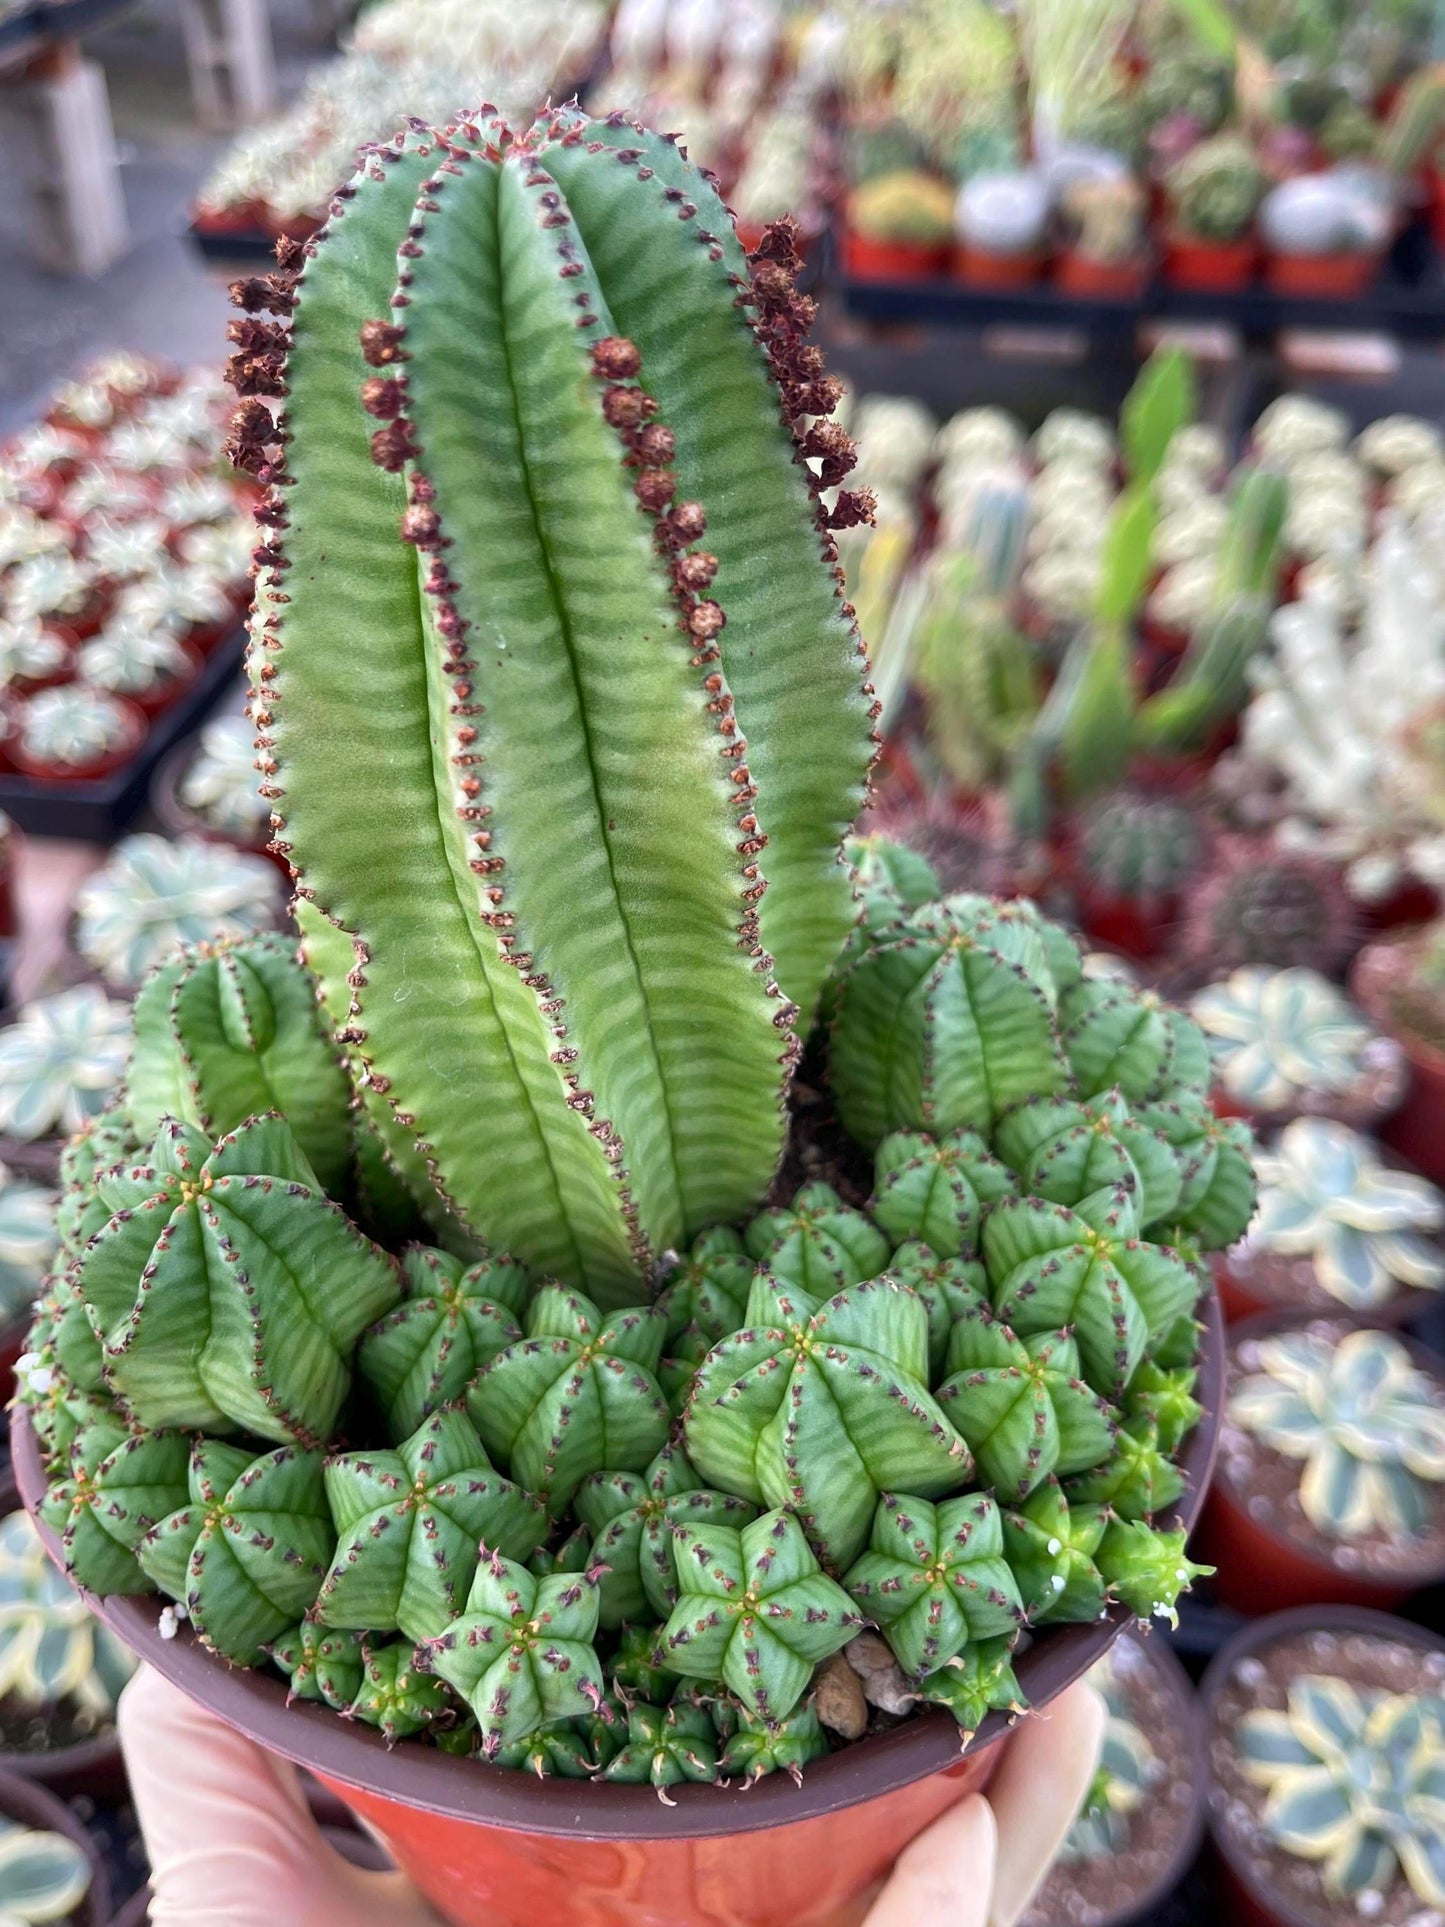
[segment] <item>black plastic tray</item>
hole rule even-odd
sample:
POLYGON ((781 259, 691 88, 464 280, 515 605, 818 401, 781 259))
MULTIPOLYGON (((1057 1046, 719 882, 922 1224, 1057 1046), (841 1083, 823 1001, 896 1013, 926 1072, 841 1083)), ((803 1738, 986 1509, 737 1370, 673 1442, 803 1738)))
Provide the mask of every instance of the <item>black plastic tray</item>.
POLYGON ((240 628, 212 650, 199 677, 174 705, 154 720, 140 752, 131 763, 104 779, 63 784, 42 783, 14 773, 0 773, 0 808, 27 834, 111 844, 122 836, 146 805, 155 768, 167 751, 201 722, 234 677, 245 651, 245 631, 240 628))
POLYGON ((220 265, 251 266, 262 263, 275 265, 275 236, 262 230, 220 231, 205 229, 191 222, 186 229, 187 237, 206 262, 220 265))

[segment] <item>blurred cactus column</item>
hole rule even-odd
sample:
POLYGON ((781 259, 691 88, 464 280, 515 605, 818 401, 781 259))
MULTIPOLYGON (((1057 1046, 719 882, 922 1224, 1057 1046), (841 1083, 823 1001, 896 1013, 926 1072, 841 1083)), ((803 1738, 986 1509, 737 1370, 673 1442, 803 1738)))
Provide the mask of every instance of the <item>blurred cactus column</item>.
POLYGON ((277 104, 276 72, 267 0, 182 0, 182 23, 195 112, 203 127, 224 130, 243 127, 271 113, 277 104))
POLYGON ((29 189, 32 205, 31 250, 42 266, 56 273, 100 276, 130 249, 130 237, 104 73, 97 63, 83 59, 77 41, 45 41, 5 92, 9 111, 29 123, 29 136, 17 145, 30 159, 29 189))

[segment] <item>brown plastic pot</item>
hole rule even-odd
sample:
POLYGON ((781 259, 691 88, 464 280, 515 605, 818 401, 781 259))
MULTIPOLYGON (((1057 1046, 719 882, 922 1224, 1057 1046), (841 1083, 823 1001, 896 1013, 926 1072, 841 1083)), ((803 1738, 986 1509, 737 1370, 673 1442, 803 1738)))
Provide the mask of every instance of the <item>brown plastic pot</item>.
POLYGON ((1186 235, 1176 229, 1167 229, 1165 236, 1164 266, 1166 279, 1174 287, 1192 291, 1215 292, 1239 290, 1250 282, 1258 265, 1260 247, 1252 234, 1232 242, 1206 242, 1186 235))
MULTIPOLYGON (((1232 1487, 1223 1464, 1216 1471, 1199 1526, 1197 1557, 1218 1569, 1210 1585, 1219 1601, 1253 1617, 1322 1603, 1390 1611, 1418 1591, 1445 1581, 1445 1561, 1421 1564, 1418 1569, 1379 1577, 1343 1571, 1325 1557, 1314 1558, 1297 1542, 1250 1515, 1247 1495, 1232 1487)), ((1309 1313, 1262 1315, 1244 1321, 1229 1333, 1229 1353, 1250 1339, 1326 1321, 1355 1324, 1343 1310, 1338 1314, 1309 1313)), ((1438 1380, 1440 1361, 1423 1346, 1403 1337, 1417 1367, 1438 1380)))
MULTIPOLYGON (((1445 1651, 1445 1640, 1419 1626, 1381 1613, 1345 1606, 1315 1606, 1274 1614, 1243 1627, 1211 1660, 1200 1686, 1199 1698, 1207 1766, 1218 1698, 1239 1661, 1285 1639, 1308 1632, 1361 1633, 1428 1651, 1445 1651)), ((1333 1916, 1323 1911, 1306 1913, 1259 1883, 1222 1819, 1223 1795, 1210 1776, 1207 1811, 1208 1829, 1222 1879, 1225 1905, 1218 1916, 1232 1927, 1327 1927, 1333 1916)))
MULTIPOLYGON (((938 1815, 990 1781, 1007 1737, 1008 1720, 992 1714, 960 1755, 958 1726, 943 1712, 914 1719, 814 1763, 799 1786, 777 1774, 753 1788, 680 1786, 673 1806, 662 1805, 651 1788, 537 1779, 405 1741, 389 1751, 378 1732, 314 1704, 288 1705, 282 1680, 225 1665, 206 1652, 186 1626, 169 1642, 160 1637, 154 1599, 86 1597, 114 1631, 154 1669, 237 1731, 315 1774, 367 1823, 428 1901, 458 1927, 766 1927, 820 1927, 860 1919, 899 1852, 938 1815)), ((1021 1657, 1016 1671, 1028 1702, 1042 1707, 1086 1672, 1131 1619, 1117 1606, 1096 1624, 1048 1629, 1021 1657)), ((1206 1414, 1180 1459, 1187 1487, 1176 1516, 1188 1528, 1197 1518, 1214 1467, 1225 1345, 1218 1308, 1208 1300, 1200 1395, 1206 1414)), ((45 1489, 38 1447, 24 1407, 15 1407, 10 1429, 18 1486, 33 1516, 45 1489)), ((56 1535, 37 1522, 53 1553, 56 1535)))
POLYGON ((1435 1184, 1445 1186, 1445 1051, 1399 1028, 1393 1017, 1392 998, 1403 969, 1401 955, 1412 941, 1407 937, 1366 947, 1356 959, 1349 976, 1349 993, 1376 1028, 1395 1036, 1408 1058, 1411 1076, 1402 1102, 1380 1129, 1381 1141, 1435 1184))
MULTIPOLYGON (((0 1772, 0 1815, 33 1830, 63 1834, 83 1849, 91 1867, 91 1883, 87 1896, 72 1917, 79 1927, 107 1927, 112 1919, 108 1876, 98 1846, 68 1807, 47 1790, 5 1772, 0 1772)), ((0 1892, 0 1906, 5 1896, 0 1892)))

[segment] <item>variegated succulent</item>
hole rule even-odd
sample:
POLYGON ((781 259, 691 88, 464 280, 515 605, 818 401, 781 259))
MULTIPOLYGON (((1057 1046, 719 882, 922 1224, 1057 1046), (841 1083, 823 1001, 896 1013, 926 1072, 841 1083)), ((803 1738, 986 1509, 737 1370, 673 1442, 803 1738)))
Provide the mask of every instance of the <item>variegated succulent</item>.
POLYGON ((71 684, 41 690, 23 703, 18 714, 19 741, 26 757, 47 769, 82 771, 103 761, 137 739, 132 712, 107 692, 82 684, 71 684))
POLYGON ((172 842, 152 833, 140 833, 118 843, 105 865, 83 883, 76 897, 76 943, 82 954, 114 986, 133 988, 178 945, 242 937, 273 925, 277 915, 277 876, 266 860, 191 837, 172 842))
POLYGON ((1257 1112, 1284 1111, 1314 1099, 1345 1096, 1356 1090, 1372 1068, 1385 1064, 1396 1051, 1334 985, 1311 969, 1297 968, 1276 971, 1254 966, 1242 968, 1194 996, 1189 1010, 1208 1040, 1214 1069, 1221 1087, 1235 1103, 1257 1112))
POLYGON ((40 1927, 41 1923, 62 1922, 72 1918, 89 1893, 93 1877, 91 1863, 82 1846, 64 1833, 28 1828, 0 1814, 0 1920, 7 1927, 40 1927))
POLYGON ((0 1331, 28 1318, 43 1277, 56 1250, 55 1194, 39 1186, 18 1180, 0 1164, 0 1331))
POLYGON ((64 671, 69 654, 65 641, 54 631, 46 628, 38 617, 23 618, 0 616, 0 689, 7 690, 19 679, 44 680, 64 671))
POLYGON ((1428 1373, 1416 1367, 1405 1344, 1388 1332, 1368 1329, 1339 1333, 1319 1326, 1267 1335, 1249 1343, 1249 1372, 1232 1388, 1227 1417, 1273 1450, 1302 1463, 1298 1500, 1309 1523, 1329 1539, 1347 1540, 1380 1530, 1403 1540, 1424 1532, 1445 1497, 1430 1490, 1445 1481, 1445 1391, 1428 1373))
POLYGON ((1134 1819, 1147 1802, 1163 1774, 1163 1764, 1145 1732, 1130 1715, 1132 1710, 1117 1667, 1116 1650, 1092 1668, 1088 1677, 1105 1702, 1107 1718, 1098 1768, 1082 1806, 1059 1852, 1062 1863, 1094 1860, 1123 1853, 1129 1844, 1134 1819))
POLYGON ((259 780, 255 767, 254 725, 244 716, 223 716, 208 723, 200 733, 198 749, 178 781, 177 792, 181 804, 215 833, 250 846, 262 841, 268 832, 269 806, 259 792, 259 780))
POLYGON ((130 1041, 130 1012, 94 985, 83 985, 24 1005, 15 1021, 0 1031, 0 1131, 25 1141, 75 1132, 104 1109, 124 1077, 130 1041))
POLYGON ((1308 1259, 1320 1288, 1351 1311, 1368 1313, 1386 1304, 1403 1289, 1438 1290, 1445 1286, 1445 1255, 1436 1236, 1445 1222, 1445 1199, 1426 1179, 1385 1166, 1374 1141, 1346 1126, 1324 1119, 1300 1118, 1287 1125, 1270 1149, 1258 1157, 1259 1209, 1243 1243, 1243 1252, 1308 1259))
POLYGON ((0 1698, 30 1711, 70 1710, 83 1724, 98 1726, 112 1719, 117 1697, 135 1663, 128 1652, 88 1609, 54 1565, 28 1515, 18 1511, 0 1518, 0 1698))
POLYGON ((1445 1909, 1445 1704, 1437 1694, 1386 1693, 1331 1676, 1301 1674, 1290 1683, 1286 1710, 1255 1710, 1241 1717, 1232 1736, 1238 1763, 1246 1778, 1267 1792, 1262 1819, 1266 1836, 1285 1852, 1319 1864, 1324 1894, 1354 1900, 1367 1893, 1386 1898, 1400 1874, 1424 1908, 1445 1909))
POLYGON ((179 684, 192 674, 192 661, 177 639, 163 631, 142 626, 133 619, 112 621, 80 647, 78 661, 81 674, 93 686, 124 696, 148 696, 165 684, 179 684))

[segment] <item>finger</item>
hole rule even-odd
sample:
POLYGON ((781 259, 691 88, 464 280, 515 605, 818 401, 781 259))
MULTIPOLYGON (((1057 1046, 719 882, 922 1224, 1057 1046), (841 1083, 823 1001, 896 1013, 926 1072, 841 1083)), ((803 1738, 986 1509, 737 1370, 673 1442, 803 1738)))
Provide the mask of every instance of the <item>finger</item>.
POLYGON ((993 1900, 987 1916, 987 1927, 1012 1927, 1025 1911, 1052 1864, 1081 1807, 1096 1770, 1104 1735, 1106 1708, 1097 1692, 1081 1680, 1039 1713, 1030 1716, 1013 1736, 988 1793, 999 1833, 993 1900))
POLYGON ((334 1927, 438 1927, 435 1918, 400 1874, 365 1874, 351 1867, 322 1838, 309 1812, 294 1768, 268 1754, 189 1700, 148 1668, 140 1668, 120 1698, 118 1725, 134 1801, 152 1869, 151 1921, 160 1927, 334 1927))
POLYGON ((997 1843, 995 1820, 989 1804, 980 1794, 964 1798, 905 1847, 882 1894, 867 1915, 863 1927, 985 1927, 988 1896, 994 1881, 997 1843))

